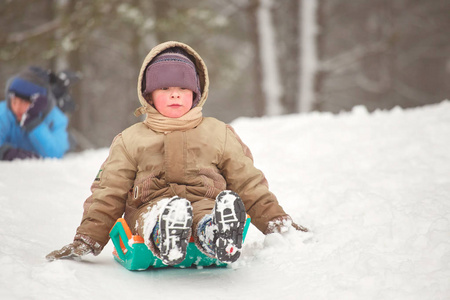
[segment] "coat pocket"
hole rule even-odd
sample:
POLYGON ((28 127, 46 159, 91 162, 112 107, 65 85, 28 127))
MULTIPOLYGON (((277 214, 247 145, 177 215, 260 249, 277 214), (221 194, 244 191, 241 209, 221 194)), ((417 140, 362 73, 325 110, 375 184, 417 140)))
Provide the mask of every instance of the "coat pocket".
POLYGON ((215 198, 216 195, 221 191, 226 189, 226 182, 222 175, 217 171, 210 169, 204 168, 206 169, 203 169, 199 170, 199 176, 202 181, 203 186, 206 190, 204 195, 202 196, 209 198, 215 198))
POLYGON ((220 190, 225 190, 227 185, 225 180, 223 176, 220 174, 218 170, 216 170, 209 168, 203 168, 205 169, 200 169, 198 173, 203 182, 203 185, 208 188, 214 188, 220 190))

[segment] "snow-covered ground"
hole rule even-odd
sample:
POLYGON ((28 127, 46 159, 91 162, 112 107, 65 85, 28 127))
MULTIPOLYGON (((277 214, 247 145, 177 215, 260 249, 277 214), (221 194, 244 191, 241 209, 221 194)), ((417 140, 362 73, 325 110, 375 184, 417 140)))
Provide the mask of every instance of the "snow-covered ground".
POLYGON ((67 260, 48 262, 44 259, 46 254, 70 242, 81 218, 82 206, 98 168, 107 155, 107 149, 71 154, 60 160, 0 162, 0 299, 290 299, 409 299, 450 299, 450 102, 446 101, 439 104, 408 110, 396 109, 369 114, 363 107, 357 107, 352 112, 335 115, 320 113, 254 119, 242 118, 233 122, 234 127, 253 152, 256 165, 265 172, 272 189, 285 209, 299 223, 310 228, 313 233, 291 232, 284 236, 274 235, 265 237, 252 227, 247 238, 242 258, 229 268, 183 269, 162 269, 139 272, 128 271, 113 260, 111 242, 98 257, 89 256, 81 262, 67 260))

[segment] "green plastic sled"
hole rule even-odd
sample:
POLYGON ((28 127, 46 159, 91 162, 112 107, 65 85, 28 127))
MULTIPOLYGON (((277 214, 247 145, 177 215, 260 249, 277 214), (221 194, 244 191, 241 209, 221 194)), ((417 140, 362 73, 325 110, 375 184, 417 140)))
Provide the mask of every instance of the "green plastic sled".
MULTIPOLYGON (((119 218, 113 227, 110 232, 110 236, 115 248, 113 252, 113 255, 116 261, 129 270, 133 271, 138 270, 145 270, 151 267, 154 268, 159 268, 168 267, 157 257, 152 253, 144 243, 144 239, 138 235, 132 235, 130 228, 123 218, 119 218)), ((179 268, 185 268, 193 266, 215 266, 222 267, 228 265, 214 258, 211 258, 202 253, 196 246, 192 238, 192 236, 187 248, 187 253, 185 258, 180 264, 173 266, 179 268)), ((247 218, 243 234, 243 239, 244 241, 251 221, 249 215, 247 218)))

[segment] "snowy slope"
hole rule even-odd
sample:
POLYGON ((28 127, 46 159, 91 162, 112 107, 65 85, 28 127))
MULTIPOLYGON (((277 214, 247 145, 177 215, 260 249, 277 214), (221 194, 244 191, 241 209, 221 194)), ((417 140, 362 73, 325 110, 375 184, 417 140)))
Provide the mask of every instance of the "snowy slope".
POLYGON ((256 165, 264 171, 281 204, 297 222, 310 228, 312 233, 289 232, 286 236, 274 235, 265 237, 252 227, 247 238, 242 258, 231 267, 222 269, 166 269, 131 272, 123 268, 113 260, 111 242, 99 257, 88 256, 81 262, 65 260, 49 263, 43 258, 47 253, 70 242, 81 217, 83 200, 89 195, 89 187, 108 151, 104 149, 69 155, 62 160, 0 162, 0 200, 2 211, 0 221, 0 299, 177 299, 182 295, 183 299, 415 299, 450 299, 450 102, 445 101, 440 104, 408 110, 397 109, 369 114, 363 107, 357 107, 352 112, 336 115, 316 113, 256 119, 238 119, 232 125, 253 151, 256 165))

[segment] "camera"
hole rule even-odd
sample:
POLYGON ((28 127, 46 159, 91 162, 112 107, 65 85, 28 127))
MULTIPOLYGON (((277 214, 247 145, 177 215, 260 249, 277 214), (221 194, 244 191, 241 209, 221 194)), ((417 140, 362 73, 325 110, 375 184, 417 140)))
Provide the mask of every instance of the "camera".
POLYGON ((81 74, 70 70, 65 70, 58 72, 54 72, 51 70, 45 70, 39 67, 33 66, 29 68, 37 74, 47 82, 48 82, 49 86, 50 97, 54 99, 56 106, 63 112, 68 114, 73 112, 76 107, 75 101, 70 93, 70 87, 81 79, 81 74))

